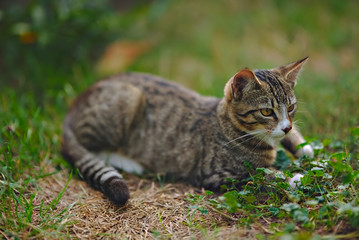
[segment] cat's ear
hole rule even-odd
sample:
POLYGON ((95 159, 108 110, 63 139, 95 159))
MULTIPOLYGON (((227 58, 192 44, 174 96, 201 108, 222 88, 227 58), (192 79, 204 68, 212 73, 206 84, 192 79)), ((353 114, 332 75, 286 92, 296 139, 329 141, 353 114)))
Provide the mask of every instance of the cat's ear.
POLYGON ((302 67, 308 59, 310 57, 306 57, 296 62, 283 66, 277 68, 277 69, 282 76, 283 76, 284 80, 290 84, 293 88, 295 86, 297 82, 297 78, 302 68, 302 67))
POLYGON ((225 89, 225 96, 228 102, 232 100, 232 99, 236 100, 240 100, 242 98, 243 92, 245 92, 254 89, 260 88, 261 84, 261 83, 257 78, 254 73, 254 72, 248 69, 244 69, 234 75, 227 83, 225 89))

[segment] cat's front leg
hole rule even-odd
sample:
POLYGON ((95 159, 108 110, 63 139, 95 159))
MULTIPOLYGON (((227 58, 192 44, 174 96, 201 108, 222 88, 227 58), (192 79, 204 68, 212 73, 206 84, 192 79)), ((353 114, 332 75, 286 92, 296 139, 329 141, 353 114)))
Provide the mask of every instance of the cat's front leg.
MULTIPOLYGON (((282 141, 281 141, 284 147, 291 152, 294 156, 298 158, 303 156, 305 155, 311 158, 315 157, 314 156, 314 152, 312 147, 308 144, 298 149, 297 150, 297 146, 305 142, 304 138, 303 137, 298 130, 294 127, 293 128, 285 137, 282 141)), ((300 185, 300 180, 304 175, 298 173, 293 176, 293 177, 288 179, 289 184, 294 188, 298 188, 296 187, 300 185)))
POLYGON ((297 150, 297 146, 305 142, 304 138, 303 137, 298 130, 294 127, 293 128, 285 137, 281 142, 286 149, 291 152, 294 156, 298 158, 305 155, 311 158, 315 157, 314 156, 314 152, 312 147, 308 144, 298 149, 297 150))

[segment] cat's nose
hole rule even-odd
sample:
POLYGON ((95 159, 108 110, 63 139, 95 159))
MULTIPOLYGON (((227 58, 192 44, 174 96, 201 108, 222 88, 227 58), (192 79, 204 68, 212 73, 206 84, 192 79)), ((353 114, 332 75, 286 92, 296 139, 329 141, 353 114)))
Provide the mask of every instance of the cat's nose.
POLYGON ((287 127, 281 129, 286 135, 292 128, 292 126, 289 126, 287 127))

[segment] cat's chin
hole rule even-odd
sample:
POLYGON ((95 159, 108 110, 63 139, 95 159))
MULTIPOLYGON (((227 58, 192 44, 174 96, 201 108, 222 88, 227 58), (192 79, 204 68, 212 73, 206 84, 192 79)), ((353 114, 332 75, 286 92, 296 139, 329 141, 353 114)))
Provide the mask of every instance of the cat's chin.
POLYGON ((279 141, 283 139, 285 136, 284 132, 283 134, 272 134, 271 138, 272 138, 279 141))
POLYGON ((279 131, 275 130, 273 131, 272 131, 270 135, 271 137, 272 138, 279 141, 283 139, 284 138, 286 134, 282 131, 279 131))
POLYGON ((278 145, 281 140, 283 139, 285 135, 281 136, 276 135, 272 135, 266 140, 266 144, 267 143, 272 146, 274 147, 278 145))

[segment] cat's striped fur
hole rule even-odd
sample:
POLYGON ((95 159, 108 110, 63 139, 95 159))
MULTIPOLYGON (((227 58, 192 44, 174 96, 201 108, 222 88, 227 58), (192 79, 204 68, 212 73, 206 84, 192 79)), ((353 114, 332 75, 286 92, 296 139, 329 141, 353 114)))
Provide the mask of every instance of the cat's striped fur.
MULTIPOLYGON (((245 69, 239 72, 228 81, 224 90, 224 98, 204 97, 179 85, 154 76, 141 74, 122 74, 97 82, 86 91, 75 101, 68 114, 64 123, 62 153, 65 158, 78 169, 85 180, 95 188, 100 190, 113 202, 122 205, 129 199, 129 191, 121 175, 113 166, 127 170, 141 172, 142 167, 150 171, 164 173, 173 178, 186 181, 196 186, 200 186, 210 189, 217 189, 224 183, 226 178, 244 179, 248 174, 243 162, 248 161, 254 168, 271 166, 275 158, 277 145, 281 140, 285 147, 297 156, 303 154, 303 150, 296 150, 296 146, 304 142, 303 138, 291 123, 296 109, 296 100, 293 89, 296 83, 297 75, 307 58, 297 62, 270 70, 252 70, 245 69)), ((306 148, 309 155, 312 149, 306 148)))

